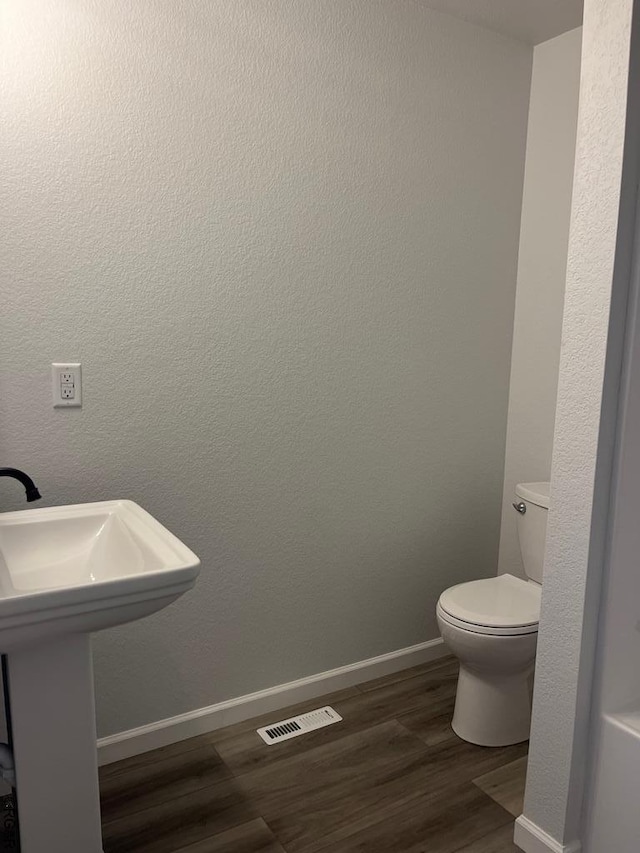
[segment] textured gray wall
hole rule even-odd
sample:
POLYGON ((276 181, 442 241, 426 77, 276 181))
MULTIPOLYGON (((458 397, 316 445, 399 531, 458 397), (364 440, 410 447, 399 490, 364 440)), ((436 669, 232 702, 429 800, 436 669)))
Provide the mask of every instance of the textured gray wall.
POLYGON ((636 97, 636 79, 629 77, 630 55, 637 57, 640 47, 638 26, 632 24, 638 4, 631 0, 586 0, 584 18, 580 102, 553 456, 550 504, 530 750, 524 815, 560 843, 570 844, 580 837, 584 771, 594 745, 589 732, 591 682, 595 653, 604 553, 622 345, 624 333, 637 181, 630 153, 623 185, 622 181, 625 134, 637 140, 635 108, 630 130, 627 126, 628 96, 636 97))
MULTIPOLYGON (((8 216, 0 249, 3 301, 0 436, 3 460, 31 471, 50 504, 129 496, 151 511, 203 558, 198 589, 161 614, 95 638, 99 730, 104 735, 433 638, 435 601, 446 585, 496 572, 513 308, 531 60, 530 47, 405 1, 371 0, 129 3, 124 0, 5 0, 6 63, 2 177, 8 216), (73 358, 83 362, 84 409, 54 412, 50 403, 49 363, 73 358)), ((21 507, 18 493, 4 485, 3 508, 21 507)))
POLYGON ((582 29, 578 28, 534 47, 518 267, 505 460, 505 470, 498 572, 524 575, 513 506, 515 485, 519 482, 545 481, 550 479, 569 235, 578 110, 582 29))

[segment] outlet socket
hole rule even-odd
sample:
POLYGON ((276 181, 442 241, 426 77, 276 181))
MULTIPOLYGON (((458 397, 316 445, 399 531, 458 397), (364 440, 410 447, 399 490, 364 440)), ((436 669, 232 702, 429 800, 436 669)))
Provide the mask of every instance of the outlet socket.
POLYGON ((52 386, 53 404, 54 408, 81 407, 82 403, 81 363, 52 363, 52 386))

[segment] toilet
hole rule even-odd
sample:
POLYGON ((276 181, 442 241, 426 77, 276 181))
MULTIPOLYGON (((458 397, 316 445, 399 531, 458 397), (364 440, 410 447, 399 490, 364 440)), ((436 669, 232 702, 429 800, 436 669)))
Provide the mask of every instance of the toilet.
POLYGON ((444 641, 460 663, 460 667, 452 726, 458 737, 475 744, 491 747, 513 744, 528 740, 531 720, 531 698, 539 619, 543 563, 549 495, 549 482, 519 484, 515 490, 517 499, 513 504, 517 517, 517 530, 527 581, 509 574, 458 584, 444 591, 439 599, 436 610, 438 624, 444 641))

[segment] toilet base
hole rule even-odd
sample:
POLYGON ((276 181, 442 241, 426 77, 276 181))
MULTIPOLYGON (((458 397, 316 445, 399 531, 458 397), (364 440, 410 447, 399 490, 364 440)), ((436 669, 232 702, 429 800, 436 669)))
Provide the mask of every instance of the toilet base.
POLYGON ((516 675, 489 677, 486 671, 480 677, 461 663, 452 726, 453 730, 461 739, 480 746, 495 747, 516 744, 530 739, 532 680, 533 665, 529 672, 520 672, 516 675))

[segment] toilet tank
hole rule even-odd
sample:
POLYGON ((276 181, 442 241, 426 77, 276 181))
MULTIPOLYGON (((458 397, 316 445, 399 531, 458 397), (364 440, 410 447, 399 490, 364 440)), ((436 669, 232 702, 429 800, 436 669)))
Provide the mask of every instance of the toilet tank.
POLYGON ((518 484, 515 489, 516 501, 514 505, 518 511, 517 526, 520 548, 527 577, 533 581, 542 584, 547 518, 549 503, 549 490, 550 484, 546 482, 518 484))

